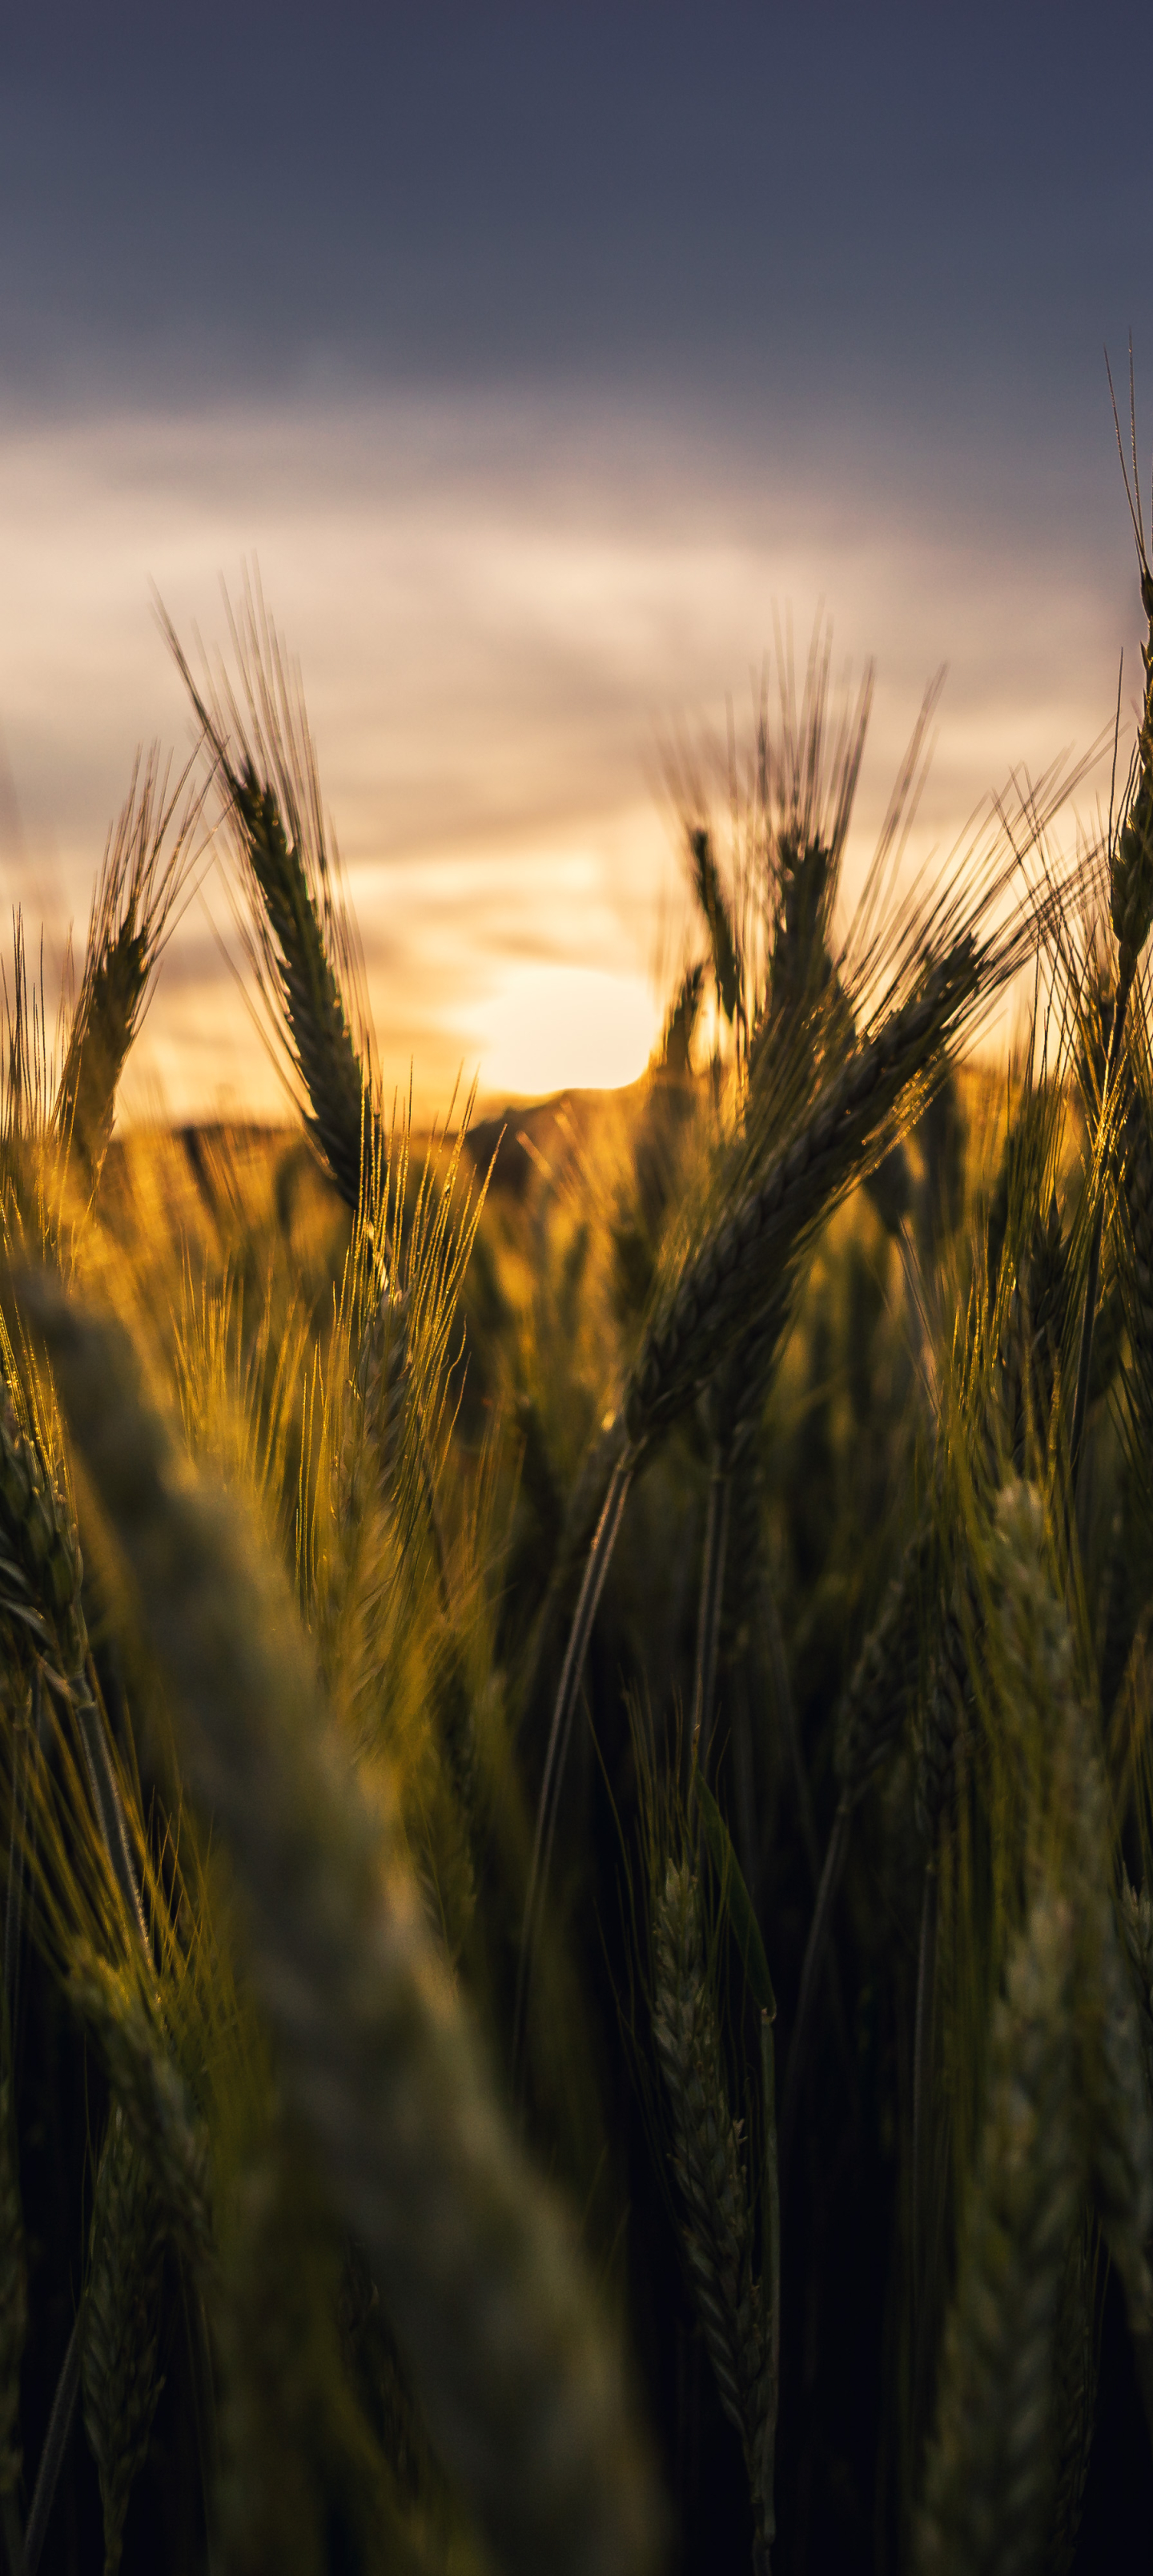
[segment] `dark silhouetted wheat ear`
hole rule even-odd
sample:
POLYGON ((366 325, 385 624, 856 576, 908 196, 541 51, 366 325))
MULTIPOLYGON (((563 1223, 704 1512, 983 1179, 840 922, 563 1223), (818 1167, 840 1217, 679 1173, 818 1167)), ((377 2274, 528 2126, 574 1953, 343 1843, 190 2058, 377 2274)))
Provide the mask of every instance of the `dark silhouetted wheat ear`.
POLYGON ((45 1338, 70 1431, 133 1581, 140 1623, 178 1719, 192 1790, 229 1850, 244 1910, 253 1976, 276 2035, 284 2094, 313 2141, 338 2214, 364 2244, 442 2459, 470 2503, 500 2563, 527 2576, 625 2576, 652 2563, 661 2514, 625 2404, 615 2340, 575 2262, 559 2211, 529 2168, 500 2112, 476 2039, 427 1933, 415 1893, 324 1717, 307 1643, 284 1579, 225 1496, 194 1480, 165 1426, 146 1404, 132 1350, 120 1329, 82 1317, 42 1274, 20 1283, 27 1318, 45 1338))
POLYGON ((1075 1936, 1071 1911, 1060 1899, 1044 1894, 1035 1901, 1010 1963, 1005 1997, 996 2007, 984 2132, 960 2248, 958 2285, 945 2336, 936 2428, 928 2459, 915 2555, 922 2576, 977 2576, 977 2571, 1042 2571, 1056 2481, 1051 2433, 1054 2390, 1053 2347, 1067 2250, 1078 2207, 1080 2172, 1075 2114, 1072 2012, 1075 1936))
POLYGON ((132 2486, 146 2456, 161 2382, 158 2364, 158 2334, 164 2238, 160 2200, 151 2175, 119 2107, 114 2104, 97 2179, 92 2221, 89 2272, 82 2314, 82 2385, 85 2428, 98 2468, 104 2527, 105 2576, 115 2576, 120 2566, 125 2518, 132 2486))
POLYGON ((687 1866, 670 1861, 655 1904, 653 2028, 672 2128, 672 2160, 684 2207, 684 2241, 693 2296, 721 2401, 743 2444, 758 2541, 767 2564, 775 2529, 773 2494, 774 2368, 759 2282, 753 2270, 753 2233, 738 2130, 729 2107, 718 2025, 705 1971, 698 1885, 687 1866))
POLYGON ((1067 2256, 1055 2331, 1053 2423, 1055 2482, 1050 2539, 1045 2559, 1046 2576, 1068 2576, 1075 2554, 1093 2437, 1097 2379, 1097 2361, 1094 2310, 1093 2230, 1086 2212, 1075 2224, 1067 2256))

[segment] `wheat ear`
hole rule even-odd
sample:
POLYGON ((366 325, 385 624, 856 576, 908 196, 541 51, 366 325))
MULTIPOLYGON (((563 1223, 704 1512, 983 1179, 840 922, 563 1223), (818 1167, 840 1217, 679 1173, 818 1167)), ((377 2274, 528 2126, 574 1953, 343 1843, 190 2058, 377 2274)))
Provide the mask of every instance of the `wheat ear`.
POLYGON ((525 2163, 500 2114, 475 2038, 435 1952, 414 1891, 396 1863, 382 1868, 382 1829, 323 1717, 306 1643, 284 1579, 225 1496, 194 1480, 143 1395, 134 1353, 121 1330, 80 1316, 48 1277, 21 1282, 24 1308, 46 1340, 71 1433, 134 1580, 142 1626, 177 1711, 193 1790, 228 1845, 245 1903, 253 1972, 280 2045, 285 2091, 319 2148, 340 2215, 363 2241, 418 2386, 433 2438, 507 2567, 575 2576, 615 2576, 650 2563, 660 2517, 625 2406, 614 2346, 570 2253, 558 2212, 525 2163))
POLYGON ((207 2143, 154 2010, 139 1987, 78 1943, 70 1968, 67 1987, 74 2007, 98 2045, 108 2073, 110 2085, 130 2139, 155 2189, 171 2240, 190 2265, 203 2260, 211 2243, 211 2211, 207 2143))
POLYGON ((997 1619, 1006 1691, 1041 1731, 1049 1773, 1042 1786, 1051 1828, 1064 1843, 1076 1938, 1072 2003, 1079 2115, 1083 2124, 1087 2170, 1104 2239, 1121 2280, 1146 2404, 1153 2400, 1153 2284, 1148 2251, 1153 2222, 1153 2119, 1145 2068, 1143 2029, 1122 1942, 1130 1930, 1123 1910, 1120 1927, 1112 1893, 1112 1848, 1107 1789, 1078 1685, 1069 1619, 1048 1575, 1042 1502, 1033 1488, 1022 1484, 1006 1488, 998 1503, 994 1558, 999 1590, 997 1619))
POLYGON ((124 2522, 132 2485, 145 2459, 161 2383, 158 2372, 158 2334, 164 2242, 160 2201, 149 2169, 138 2151, 120 2107, 114 2103, 97 2179, 92 2218, 89 2274, 82 2313, 81 2371, 85 2428, 98 2469, 104 2526, 105 2576, 115 2576, 121 2561, 124 2522))
POLYGON ((992 2569, 1013 2576, 1041 2568, 1053 2497, 1053 2344, 1066 2252, 1077 2209, 1080 2176, 1074 2108, 1072 2017, 1074 1926, 1069 1906, 1047 1893, 1036 1898, 1011 1960, 1005 1996, 995 2008, 987 2108, 980 2156, 962 2240, 958 2286, 946 2331, 937 2424, 929 2456, 915 2554, 920 2576, 987 2576, 992 2569))
POLYGON ((255 960, 267 1000, 284 1031, 293 1072, 308 1101, 310 1130, 347 1205, 354 1211, 372 1196, 376 1176, 383 1166, 383 1143, 368 1072, 349 1020, 331 954, 340 952, 351 972, 348 938, 340 935, 312 745, 300 701, 293 701, 282 653, 259 600, 249 602, 239 630, 233 629, 251 727, 252 749, 245 742, 245 723, 227 690, 224 705, 206 703, 168 619, 161 622, 228 798, 243 866, 256 898, 255 960), (228 737, 231 731, 240 743, 235 755, 228 737))
POLYGON ((773 2465, 776 2407, 775 2364, 760 2285, 753 2268, 753 2230, 742 2160, 740 2131, 730 2112, 719 2031, 704 1962, 699 1887, 688 1865, 669 1860, 654 1911, 654 2037, 672 2123, 674 2170, 685 2208, 684 2239, 693 2296, 722 2405, 742 2440, 758 2545, 766 2570, 774 2534, 773 2465))
POLYGON ((117 1090, 195 854, 193 842, 204 798, 191 796, 176 818, 190 770, 185 770, 171 795, 155 749, 142 766, 138 758, 126 803, 109 841, 93 900, 80 990, 72 1016, 53 1118, 56 1133, 72 1155, 89 1194, 96 1188, 112 1131, 117 1090))
POLYGON ((62 1700, 78 1735, 94 1808, 112 1872, 145 1956, 149 1946, 121 1797, 102 1716, 93 1693, 87 1630, 81 1601, 82 1559, 71 1517, 59 1496, 38 1442, 18 1427, 7 1388, 0 1389, 0 1615, 7 1619, 19 1645, 37 1655, 41 1676, 62 1700))
POLYGON ((902 1093, 938 1056, 944 1034, 971 1002, 981 983, 981 969, 974 941, 965 937, 927 975, 922 992, 890 1014, 839 1074, 823 1086, 801 1128, 739 1205, 727 1212, 685 1266, 651 1321, 632 1371, 623 1408, 630 1441, 637 1450, 689 1404, 697 1386, 711 1376, 735 1336, 741 1339, 750 1365, 755 1354, 754 1316, 762 1316, 766 1333, 775 1329, 774 1292, 800 1237, 865 1167, 873 1142, 891 1116, 902 1093))
POLYGON ((1055 2478, 1050 2539, 1045 2561, 1047 2576, 1067 2576, 1074 2558, 1093 2437, 1097 2374, 1094 2322, 1093 2230, 1084 2212, 1075 2223, 1066 2259, 1055 2333, 1053 2423, 1055 2478))
MULTIPOLYGON (((946 1032, 962 1018, 981 987, 983 961, 973 937, 965 935, 928 971, 921 993, 889 1014, 840 1074, 824 1085, 805 1124, 739 1205, 716 1224, 653 1316, 626 1387, 621 1412, 610 1433, 609 1483, 570 1636, 553 1715, 540 1802, 521 1949, 528 1956, 541 1875, 546 1876, 559 1783, 593 1618, 618 1532, 628 1485, 646 1446, 678 1417, 738 1344, 746 1377, 759 1382, 780 1333, 784 1277, 804 1237, 867 1165, 873 1147, 905 1090, 938 1058, 946 1032)), ((707 1640, 711 1593, 705 1605, 707 1640)), ((786 2105, 783 2137, 791 2126, 786 2105)))
MULTIPOLYGON (((1149 626, 1143 648, 1145 689, 1142 718, 1131 765, 1123 819, 1109 851, 1109 883, 1111 919, 1118 950, 1118 977, 1098 1130, 1098 1144, 1113 1113, 1128 1007, 1140 958, 1153 922, 1153 584, 1139 527, 1136 523, 1142 603, 1149 626)), ((1090 1238, 1070 1449, 1071 1482, 1076 1488, 1088 1401, 1104 1214, 1104 1196, 1099 1173, 1097 1205, 1090 1238)))

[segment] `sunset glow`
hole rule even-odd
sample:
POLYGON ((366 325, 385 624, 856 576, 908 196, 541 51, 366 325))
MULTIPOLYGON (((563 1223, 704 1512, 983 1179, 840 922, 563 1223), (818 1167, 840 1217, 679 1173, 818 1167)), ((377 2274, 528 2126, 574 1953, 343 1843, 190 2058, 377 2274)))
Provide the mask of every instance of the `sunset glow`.
MULTIPOLYGON (((226 22, 235 78, 222 92, 208 37, 154 28, 147 44, 22 38, 4 107, 5 371, 0 434, 5 613, 0 630, 0 887, 55 944, 86 916, 90 885, 140 741, 189 746, 188 710, 153 619, 153 584, 185 640, 227 641, 221 580, 235 598, 252 563, 303 678, 329 808, 356 898, 384 1078, 440 1110, 462 1065, 491 1093, 625 1079, 642 1064, 686 931, 682 857, 660 789, 663 747, 742 731, 762 668, 790 624, 801 669, 817 614, 833 621, 835 668, 877 661, 877 693, 846 871, 860 878, 928 677, 947 662, 935 760, 909 860, 949 849, 972 807, 1018 763, 1038 772, 1067 745, 1083 751, 1113 712, 1120 643, 1135 643, 1135 597, 1100 347, 1134 327, 1143 390, 1141 228, 1075 178, 1094 154, 1054 149, 1067 98, 1006 163, 975 48, 954 49, 944 84, 929 24, 894 50, 858 15, 829 50, 805 29, 741 15, 737 92, 690 14, 666 10, 655 56, 635 14, 532 14, 513 44, 466 12, 445 55, 414 17, 279 51, 280 106, 258 136, 241 103, 265 72, 264 36, 242 9, 226 22), (832 185, 814 195, 802 116, 762 132, 763 82, 811 98, 815 63, 832 185), (285 196, 281 148, 306 134, 308 179, 285 196), (980 137, 995 145, 999 191, 977 183, 980 137), (48 134, 59 179, 49 207, 36 178, 48 134)), ((205 918, 230 936, 227 891, 212 873, 173 943, 120 1109, 191 1117, 237 1096, 273 1116, 280 1100, 205 918)), ((1077 82, 1077 131, 1106 105, 1077 82)))

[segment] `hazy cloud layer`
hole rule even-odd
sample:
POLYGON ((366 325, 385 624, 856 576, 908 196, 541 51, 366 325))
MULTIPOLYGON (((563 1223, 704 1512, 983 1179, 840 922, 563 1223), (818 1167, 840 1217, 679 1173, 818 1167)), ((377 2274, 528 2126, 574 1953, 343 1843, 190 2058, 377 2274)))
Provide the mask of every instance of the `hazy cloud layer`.
MULTIPOLYGON (((798 456, 794 443, 644 408, 537 397, 378 398, 327 408, 222 408, 182 417, 140 413, 6 431, 0 444, 9 615, 0 644, 0 709, 11 779, 0 805, 9 868, 29 907, 83 914, 91 872, 141 737, 188 746, 189 720, 149 604, 154 581, 182 634, 217 646, 227 632, 216 576, 238 588, 245 558, 258 557, 268 601, 300 659, 326 787, 361 921, 387 1072, 438 1098, 458 1065, 494 1056, 508 1080, 508 1016, 526 1012, 525 965, 577 966, 621 976, 634 999, 675 957, 681 909, 678 863, 658 794, 661 740, 725 723, 728 691, 740 726, 775 622, 791 613, 799 660, 822 601, 834 620, 837 657, 878 660, 877 704, 859 808, 858 856, 870 842, 929 673, 950 663, 921 840, 948 847, 971 807, 1019 761, 1040 769, 1066 744, 1084 749, 1112 710, 1119 643, 1134 623, 1124 521, 1088 486, 1084 533, 1059 545, 1022 476, 1017 524, 1004 488, 987 511, 977 490, 897 474, 883 443, 798 456)), ((257 1078, 248 1026, 196 908, 178 937, 141 1054, 140 1074, 184 1113, 257 1078)))

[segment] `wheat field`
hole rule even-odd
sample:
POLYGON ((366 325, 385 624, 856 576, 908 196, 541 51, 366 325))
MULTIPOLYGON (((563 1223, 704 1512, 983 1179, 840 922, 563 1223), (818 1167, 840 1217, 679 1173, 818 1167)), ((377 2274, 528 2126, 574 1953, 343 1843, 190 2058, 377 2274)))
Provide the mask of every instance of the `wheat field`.
POLYGON ((932 726, 928 693, 857 905, 841 883, 871 696, 836 697, 827 645, 762 697, 747 762, 670 766, 696 925, 649 1074, 630 1094, 549 1102, 503 1131, 462 1102, 427 1136, 382 1098, 355 926, 342 895, 299 684, 258 599, 247 600, 214 675, 182 668, 201 743, 182 777, 142 760, 105 853, 76 987, 53 1033, 19 921, 4 991, 1 1496, 3 2001, 0 2095, 0 2532, 12 2576, 93 2569, 639 2576, 660 2570, 1058 2571, 1110 2565, 1153 2520, 1153 1047, 1153 581, 1133 493, 1146 648, 1141 719, 1099 832, 1066 829, 1076 773, 1011 783, 938 873, 902 869, 932 726), (294 1124, 115 1135, 116 1089, 184 894, 210 847, 228 875, 294 1124))

